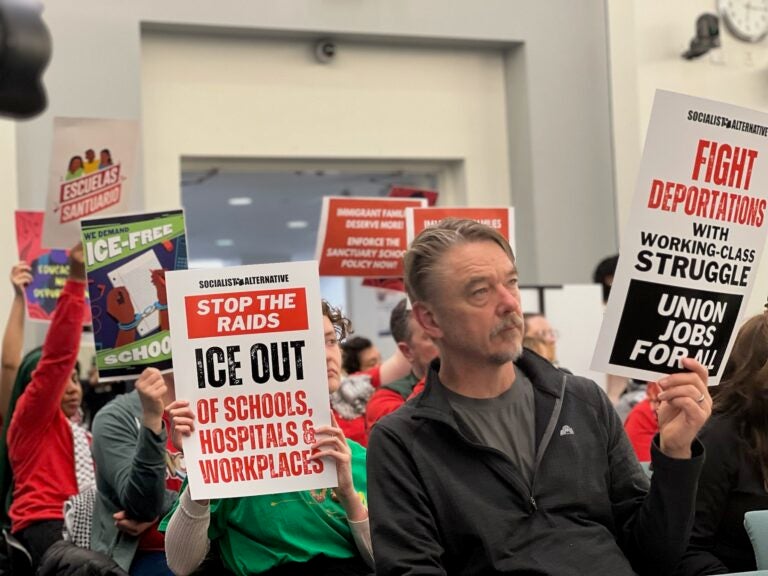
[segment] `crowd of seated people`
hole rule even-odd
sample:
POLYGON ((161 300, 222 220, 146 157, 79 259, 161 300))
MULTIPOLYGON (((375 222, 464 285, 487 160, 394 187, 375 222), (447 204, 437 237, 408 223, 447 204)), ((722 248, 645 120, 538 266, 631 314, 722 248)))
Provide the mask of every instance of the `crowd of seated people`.
MULTIPOLYGON (((129 393, 119 393, 90 413, 84 409, 77 361, 85 303, 83 254, 79 245, 71 251, 69 276, 42 346, 22 356, 24 337, 24 286, 32 280, 28 264, 19 262, 11 271, 13 297, 3 339, 0 390, 1 443, 0 476, 7 539, 22 547, 32 559, 27 573, 53 574, 64 565, 78 564, 80 574, 129 574, 139 576, 203 573, 218 574, 398 574, 415 548, 407 547, 404 557, 393 561, 387 533, 390 527, 373 517, 369 526, 368 481, 372 465, 376 475, 389 451, 382 448, 391 428, 381 428, 373 454, 365 451, 371 432, 406 405, 418 410, 424 388, 441 386, 436 379, 445 369, 438 352, 452 349, 444 328, 412 312, 404 299, 393 309, 389 326, 398 351, 384 362, 369 339, 346 339, 352 324, 339 310, 323 300, 326 363, 332 423, 317 427, 312 459, 329 458, 337 464, 338 486, 333 489, 207 501, 191 499, 180 438, 193 432, 196 418, 187 399, 176 399, 174 377, 149 367, 132 385, 129 393), (85 540, 74 540, 64 506, 85 493, 94 493, 85 540), (87 555, 73 562, 78 544, 87 555)), ((767 423, 768 311, 747 321, 740 330, 712 408, 713 415, 688 450, 693 463, 684 474, 699 475, 697 489, 690 496, 690 536, 666 564, 667 572, 683 575, 718 574, 755 569, 755 556, 743 525, 744 513, 768 505, 768 448, 767 423)), ((615 415, 603 415, 618 444, 634 447, 638 463, 655 459, 663 464, 659 477, 667 478, 677 456, 662 459, 659 432, 667 423, 675 382, 648 383, 644 399, 636 404, 624 423, 626 431, 611 429, 615 415)), ((556 370, 555 332, 542 315, 530 315, 524 327, 520 310, 521 367, 534 371, 556 370)), ((488 543, 489 549, 460 553, 491 556, 492 573, 506 573, 504 543, 488 543)), ((413 561, 413 573, 466 573, 439 556, 432 572, 413 561)), ((658 489, 633 474, 634 500, 658 489)), ((475 435, 485 431, 460 424, 457 433, 484 444, 475 435)), ((631 537, 617 532, 616 539, 622 553, 635 545, 622 540, 631 537)), ((681 388, 692 387, 697 368, 692 365, 681 388)), ((633 569, 642 574, 654 573, 629 555, 633 569)), ((388 492, 377 479, 374 499, 388 492)), ((91 367, 91 386, 98 386, 98 373, 91 367)), ((457 532, 478 528, 457 524, 457 532)), ((509 459, 513 471, 522 460, 509 459)), ((451 460, 430 465, 447 468, 451 460)), ((436 509, 434 523, 446 513, 436 509)), ((658 522, 653 515, 641 520, 631 521, 658 522)), ((547 504, 546 497, 529 512, 547 504)), ((415 452, 415 465, 424 466, 415 452)), ((382 512, 380 503, 370 513, 382 512)), ((412 526, 418 535, 423 526, 412 526)))

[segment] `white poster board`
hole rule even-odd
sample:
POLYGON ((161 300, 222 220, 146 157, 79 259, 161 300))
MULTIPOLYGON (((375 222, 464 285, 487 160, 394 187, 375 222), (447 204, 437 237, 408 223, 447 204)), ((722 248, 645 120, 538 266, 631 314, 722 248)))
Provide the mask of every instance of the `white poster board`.
POLYGON ((698 359, 709 371, 709 385, 718 384, 754 283, 766 236, 766 209, 768 194, 768 115, 739 107, 659 90, 654 102, 629 223, 623 239, 619 261, 592 366, 596 370, 650 381, 680 370, 680 359, 687 356, 698 359))
POLYGON ((79 220, 126 212, 129 205, 129 197, 134 186, 139 132, 138 122, 133 120, 71 118, 54 118, 53 144, 42 241, 44 247, 72 247, 80 238, 79 220))
POLYGON ((237 497, 332 487, 337 485, 336 467, 332 459, 310 460, 315 426, 331 424, 318 270, 316 261, 169 272, 166 277, 177 398, 189 400, 196 416, 195 432, 183 442, 190 490, 194 499, 237 497))

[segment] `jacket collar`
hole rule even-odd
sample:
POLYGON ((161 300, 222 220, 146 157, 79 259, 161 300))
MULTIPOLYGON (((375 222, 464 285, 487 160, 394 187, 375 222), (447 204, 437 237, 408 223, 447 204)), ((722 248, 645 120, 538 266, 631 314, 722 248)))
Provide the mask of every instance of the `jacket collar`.
MULTIPOLYGON (((564 374, 544 358, 529 349, 524 348, 521 356, 515 363, 516 370, 522 371, 531 381, 535 392, 540 392, 560 399, 563 389, 562 385, 564 374)), ((416 409, 428 411, 432 416, 438 417, 440 415, 446 416, 452 413, 450 404, 439 379, 440 361, 438 357, 431 364, 426 379, 424 390, 416 401, 416 409)))

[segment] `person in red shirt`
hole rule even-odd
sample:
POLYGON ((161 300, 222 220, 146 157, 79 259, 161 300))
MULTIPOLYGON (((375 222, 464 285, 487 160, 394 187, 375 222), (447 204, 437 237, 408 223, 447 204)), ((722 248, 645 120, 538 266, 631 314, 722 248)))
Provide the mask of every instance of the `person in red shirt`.
POLYGON ((12 397, 7 432, 7 449, 14 480, 13 497, 9 512, 12 534, 27 548, 36 567, 49 545, 62 539, 63 505, 68 498, 93 485, 93 467, 85 431, 69 420, 79 414, 82 392, 76 368, 85 309, 85 272, 82 247, 79 243, 69 254, 69 277, 62 291, 41 352, 30 354, 20 368, 15 388, 18 399, 14 405, 12 397))
POLYGON ((366 406, 374 393, 382 386, 388 386, 408 377, 411 367, 410 361, 403 355, 402 350, 398 349, 383 362, 368 369, 351 374, 345 374, 338 389, 330 394, 331 406, 339 426, 344 432, 346 437, 357 442, 363 446, 367 446, 367 431, 365 419, 366 406))
POLYGON ((366 433, 370 432, 371 427, 384 416, 396 410, 401 406, 413 395, 415 391, 423 389, 424 379, 431 361, 437 357, 438 351, 432 340, 425 333, 423 329, 413 317, 408 309, 404 297, 393 310, 390 320, 390 330, 400 352, 406 359, 410 365, 410 373, 405 377, 382 386, 374 392, 366 408, 366 433))
POLYGON ((651 445, 654 437, 659 430, 658 421, 656 413, 659 404, 658 400, 659 388, 657 382, 648 382, 646 389, 646 398, 634 406, 628 415, 624 424, 625 430, 630 441, 640 462, 651 462, 651 445))

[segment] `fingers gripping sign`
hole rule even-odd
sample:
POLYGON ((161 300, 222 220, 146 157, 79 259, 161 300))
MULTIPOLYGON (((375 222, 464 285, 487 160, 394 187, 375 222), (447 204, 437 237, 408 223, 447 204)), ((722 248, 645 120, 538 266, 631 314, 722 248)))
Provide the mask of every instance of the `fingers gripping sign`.
POLYGON ((183 447, 182 438, 191 436, 194 431, 195 416, 188 400, 176 400, 168 406, 168 412, 170 417, 172 440, 173 445, 179 452, 183 452, 183 447))
POLYGON ((326 457, 332 458, 336 461, 338 480, 338 486, 336 493, 349 518, 356 521, 367 517, 367 512, 356 492, 352 475, 352 454, 343 431, 339 426, 335 417, 332 412, 331 416, 332 426, 320 426, 315 429, 316 440, 312 447, 313 452, 309 459, 314 460, 326 457))
POLYGON ((691 458, 691 445, 699 431, 710 416, 712 409, 712 400, 707 387, 708 371, 702 364, 691 358, 682 359, 682 367, 688 371, 673 374, 660 380, 658 384, 662 391, 658 396, 659 403, 658 414, 661 450, 665 455, 675 458, 691 458))
POLYGON ((33 278, 30 265, 22 261, 13 266, 10 277, 13 288, 16 295, 21 296, 25 287, 33 281, 33 278))

